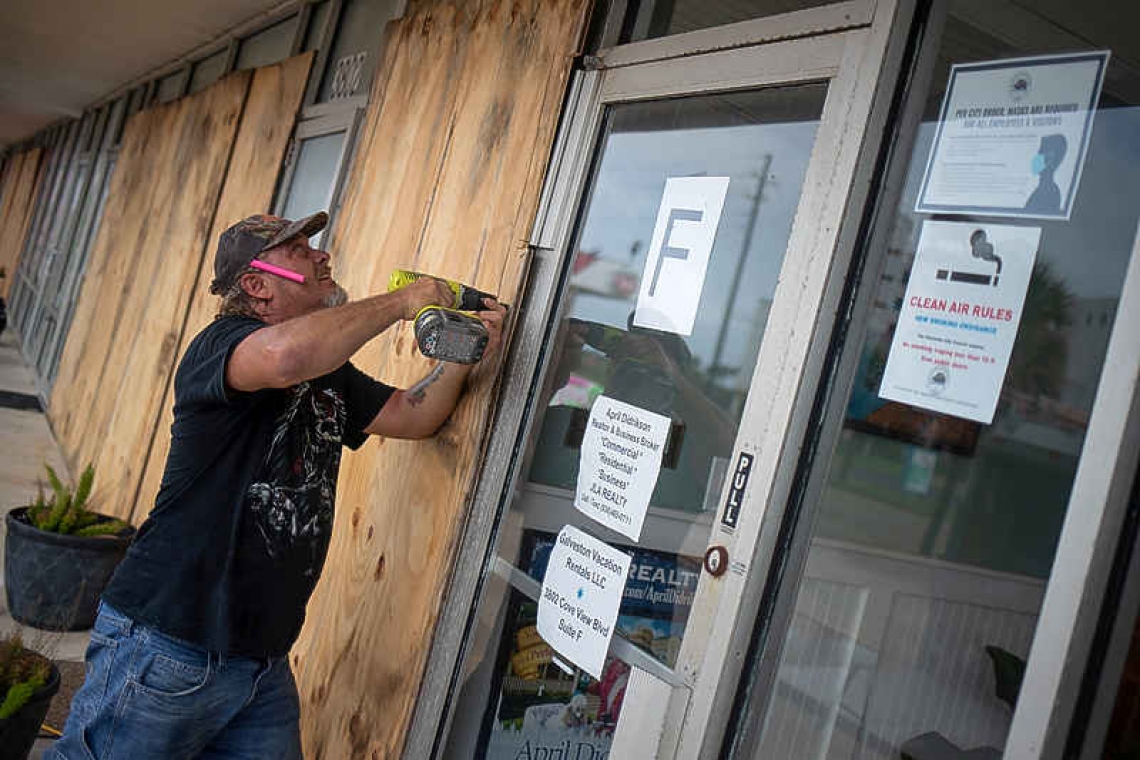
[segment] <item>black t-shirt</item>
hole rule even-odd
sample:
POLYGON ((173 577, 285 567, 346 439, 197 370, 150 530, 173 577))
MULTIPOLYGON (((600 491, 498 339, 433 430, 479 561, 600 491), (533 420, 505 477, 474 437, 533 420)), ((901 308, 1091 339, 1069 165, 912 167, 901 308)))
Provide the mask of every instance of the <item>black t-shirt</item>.
POLYGON ((348 362, 327 375, 288 388, 242 393, 225 386, 225 365, 234 347, 264 323, 250 318, 224 316, 195 336, 177 370, 171 446, 156 503, 103 596, 109 604, 141 623, 214 651, 257 657, 285 655, 299 634, 308 600, 323 567, 331 531, 341 444, 356 449, 367 439, 363 431, 391 396, 393 389, 366 376, 348 362))

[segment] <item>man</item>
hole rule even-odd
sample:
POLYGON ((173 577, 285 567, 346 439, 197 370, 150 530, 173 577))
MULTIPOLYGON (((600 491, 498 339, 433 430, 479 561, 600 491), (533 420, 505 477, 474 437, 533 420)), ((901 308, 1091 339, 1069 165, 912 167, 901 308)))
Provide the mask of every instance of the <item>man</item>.
MULTIPOLYGON (((424 305, 450 305, 453 294, 443 283, 426 277, 396 292, 347 303, 346 293, 331 277, 328 253, 311 247, 307 240, 328 223, 323 212, 295 222, 271 216, 251 216, 225 231, 220 237, 211 292, 223 297, 219 317, 192 340, 177 371, 171 447, 156 504, 104 595, 87 654, 87 678, 74 699, 65 730, 49 757, 146 760, 153 758, 300 758, 297 691, 286 655, 301 629, 305 606, 321 572, 329 541, 341 444, 357 449, 369 434, 401 438, 430 437, 454 410, 470 367, 449 364, 432 384, 413 396, 368 378, 347 361, 363 344, 399 320, 411 320, 424 305)), ((490 332, 488 355, 498 348, 505 309, 489 298, 479 316, 490 332)))

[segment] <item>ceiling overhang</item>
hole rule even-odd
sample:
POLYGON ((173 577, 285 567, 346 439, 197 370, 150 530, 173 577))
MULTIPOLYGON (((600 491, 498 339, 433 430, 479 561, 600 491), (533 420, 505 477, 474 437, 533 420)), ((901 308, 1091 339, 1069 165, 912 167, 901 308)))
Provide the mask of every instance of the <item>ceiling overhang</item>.
POLYGON ((222 44, 235 30, 252 27, 281 15, 297 5, 296 0, 195 0, 191 2, 170 2, 166 0, 6 0, 0 4, 0 149, 29 137, 52 122, 81 115, 83 110, 132 82, 156 74, 193 51, 214 42, 222 44))

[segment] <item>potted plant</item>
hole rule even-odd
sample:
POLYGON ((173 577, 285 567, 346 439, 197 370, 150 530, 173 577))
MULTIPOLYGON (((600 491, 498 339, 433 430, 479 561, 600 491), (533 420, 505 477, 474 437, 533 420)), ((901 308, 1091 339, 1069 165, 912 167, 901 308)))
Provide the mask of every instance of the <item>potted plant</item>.
POLYGON ((10 613, 15 620, 31 627, 52 630, 78 630, 93 626, 99 599, 134 535, 135 529, 124 521, 86 509, 94 478, 94 468, 89 464, 73 490, 64 485, 50 466, 45 465, 53 497, 45 500, 42 488, 34 504, 11 510, 6 516, 7 536, 4 561, 6 594, 10 613))
POLYGON ((14 760, 26 758, 34 744, 53 698, 60 686, 60 672, 50 659, 24 646, 21 636, 17 632, 0 639, 0 757, 14 760))

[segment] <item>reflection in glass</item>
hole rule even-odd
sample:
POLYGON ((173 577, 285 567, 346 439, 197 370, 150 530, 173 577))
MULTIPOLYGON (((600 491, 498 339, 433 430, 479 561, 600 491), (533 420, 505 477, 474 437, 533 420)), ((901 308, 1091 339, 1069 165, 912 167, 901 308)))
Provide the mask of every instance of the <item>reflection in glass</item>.
POLYGON ((703 29, 831 4, 840 0, 654 0, 650 2, 630 3, 631 14, 626 20, 627 33, 621 42, 632 42, 678 34, 703 29))
POLYGON ((673 423, 651 505, 695 514, 714 509, 769 311, 814 135, 824 88, 813 87, 620 106, 609 117, 606 147, 570 271, 560 351, 553 365, 546 411, 534 451, 529 481, 571 490, 577 481, 581 439, 592 402, 600 393, 671 418, 673 423), (729 177, 729 184, 691 336, 636 326, 638 295, 666 179, 687 176, 729 177))
POLYGON ((303 51, 317 50, 325 30, 325 26, 330 20, 332 0, 322 0, 319 2, 311 4, 312 9, 303 47, 303 51))
POLYGON ((302 140, 282 216, 289 219, 297 219, 315 212, 328 209, 340 161, 345 132, 341 131, 302 140))
MULTIPOLYGON (((1041 238, 1015 343, 992 426, 882 399, 878 390, 923 223, 931 218, 913 212, 943 93, 930 92, 875 291, 866 340, 815 524, 805 571, 754 757, 909 758, 1001 757, 1073 483, 1137 225, 1137 210, 1112 201, 1138 191, 1133 168, 1140 159, 1140 108, 1125 107, 1107 85, 1096 117, 1080 190, 1070 222, 1001 219, 999 223, 1041 228, 1041 238)), ((1009 49, 970 24, 968 17, 949 17, 934 83, 945 83, 950 63, 1049 52, 1009 49)))
MULTIPOLYGON (((595 173, 572 249, 545 387, 539 395, 523 483, 515 494, 498 554, 537 582, 543 579, 554 538, 561 526, 573 523, 632 556, 614 632, 668 667, 676 666, 700 573, 700 565, 791 230, 826 93, 823 84, 620 105, 608 109, 595 173), (670 418, 661 471, 638 542, 609 531, 573 508, 583 438, 592 404, 602 394, 670 418), (703 283, 692 283, 697 315, 690 335, 638 326, 638 296, 667 180, 682 177, 725 177, 729 182, 703 283)), ((473 649, 446 757, 516 758, 544 747, 584 747, 582 757, 604 757, 618 722, 630 673, 629 664, 610 656, 598 680, 570 666, 564 671, 535 629, 536 601, 510 587, 500 595, 486 594, 479 613, 485 641, 473 649)))
POLYGON ((188 90, 191 94, 201 91, 221 77, 225 72, 228 51, 224 49, 195 63, 192 70, 191 80, 188 90))
POLYGON ((283 60, 288 57, 296 31, 297 17, 291 16, 241 41, 235 65, 238 70, 265 66, 283 60))
POLYGON ((175 99, 180 95, 184 76, 183 72, 179 71, 160 80, 156 97, 157 103, 165 103, 175 99))

